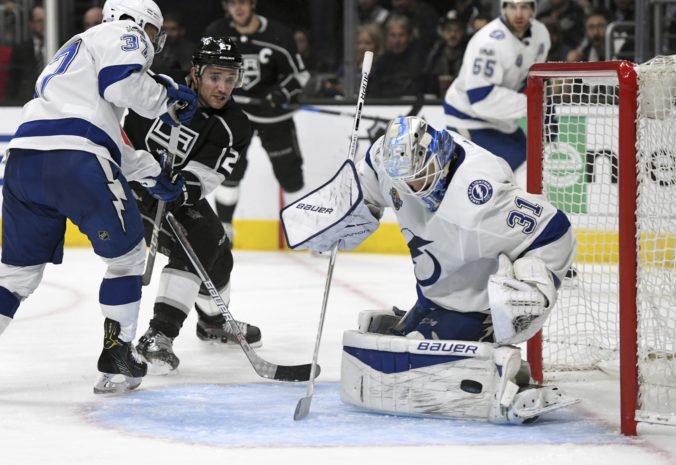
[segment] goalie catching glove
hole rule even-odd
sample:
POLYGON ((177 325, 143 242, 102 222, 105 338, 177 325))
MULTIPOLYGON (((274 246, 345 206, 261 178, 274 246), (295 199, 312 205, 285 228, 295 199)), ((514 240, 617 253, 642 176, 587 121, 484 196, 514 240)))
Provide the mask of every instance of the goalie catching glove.
POLYGON ((488 287, 489 302, 495 335, 495 339, 498 344, 517 344, 528 340, 541 329, 557 298, 557 291, 551 276, 543 261, 535 257, 525 257, 518 259, 512 264, 511 260, 504 254, 500 254, 498 258, 499 265, 496 274, 489 276, 488 287))

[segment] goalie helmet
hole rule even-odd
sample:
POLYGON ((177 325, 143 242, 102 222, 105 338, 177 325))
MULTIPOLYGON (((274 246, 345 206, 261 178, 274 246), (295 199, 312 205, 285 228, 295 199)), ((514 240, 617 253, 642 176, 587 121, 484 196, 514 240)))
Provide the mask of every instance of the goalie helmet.
POLYGON ((192 57, 192 64, 196 69, 196 75, 200 77, 206 66, 213 66, 233 69, 237 71, 237 81, 234 88, 241 87, 243 76, 243 59, 235 43, 230 38, 224 38, 202 37, 200 46, 194 53, 192 57))
POLYGON ((383 166, 387 174, 392 180, 395 187, 403 194, 416 196, 432 211, 436 211, 444 197, 448 183, 448 177, 450 165, 454 157, 455 144, 450 134, 446 130, 438 131, 433 128, 423 119, 419 117, 400 117, 393 120, 388 124, 383 141, 383 166))
POLYGON ((156 28, 158 32, 152 44, 156 55, 162 51, 166 37, 166 33, 163 28, 163 17, 160 9, 156 3, 152 0, 107 0, 104 5, 102 13, 103 17, 103 22, 109 22, 119 20, 125 16, 133 17, 134 22, 143 29, 146 24, 150 24, 156 28))

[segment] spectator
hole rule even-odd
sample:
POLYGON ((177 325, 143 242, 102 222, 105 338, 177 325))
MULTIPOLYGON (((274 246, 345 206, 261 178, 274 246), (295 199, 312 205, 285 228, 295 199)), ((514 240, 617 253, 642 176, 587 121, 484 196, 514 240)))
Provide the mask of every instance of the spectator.
POLYGON ((583 8, 573 0, 550 0, 549 7, 544 9, 537 15, 537 19, 543 22, 557 22, 561 28, 563 44, 569 48, 573 48, 579 45, 580 37, 584 37, 585 28, 584 24, 585 16, 585 12, 583 8))
POLYGON ((613 16, 609 18, 609 22, 618 21, 634 21, 635 17, 635 0, 613 0, 613 16))
POLYGON ((163 28, 166 32, 166 41, 162 52, 156 56, 153 65, 152 70, 157 73, 166 74, 177 80, 183 81, 190 71, 191 56, 196 48, 196 44, 186 38, 185 35, 186 30, 179 14, 175 12, 166 12, 164 19, 164 24, 163 28))
POLYGON ((567 61, 568 53, 572 50, 563 43, 561 27, 555 22, 548 22, 544 23, 548 30, 550 35, 551 45, 547 58, 547 61, 556 62, 562 62, 567 61))
POLYGON ((584 23, 585 29, 585 34, 584 39, 580 45, 568 53, 567 57, 567 61, 572 62, 580 61, 587 62, 606 61, 605 50, 605 34, 607 26, 609 22, 609 15, 607 11, 599 8, 600 9, 594 9, 588 14, 584 23))
POLYGON ((34 6, 31 10, 29 23, 30 31, 30 37, 13 47, 7 87, 7 101, 14 104, 23 105, 33 97, 35 82, 44 65, 44 27, 45 11, 42 6, 34 6))
POLYGON ((361 24, 374 23, 382 27, 383 27, 389 15, 389 11, 379 4, 377 0, 357 0, 358 15, 359 23, 361 24))
POLYGON ((483 27, 487 25, 491 20, 490 16, 480 13, 471 19, 468 26, 468 30, 470 35, 470 37, 478 31, 483 27))
POLYGON ((436 32, 440 16, 429 4, 422 0, 392 0, 392 12, 404 15, 410 19, 412 35, 417 40, 420 48, 426 53, 430 50, 437 37, 436 32))
MULTIPOLYGON (((384 38, 381 26, 376 23, 367 23, 357 27, 355 63, 355 73, 352 77, 356 89, 358 88, 361 77, 361 67, 366 50, 374 53, 374 61, 378 59, 382 54, 384 50, 384 38)), ((341 65, 336 72, 336 78, 326 79, 323 83, 319 96, 324 97, 334 97, 344 95, 345 66, 341 65)))
POLYGON ((316 70, 316 65, 310 40, 309 33, 306 29, 296 29, 293 33, 294 38, 298 52, 303 61, 305 68, 311 72, 316 70))
POLYGON ((102 8, 98 6, 92 6, 84 13, 83 18, 83 31, 101 23, 103 21, 103 17, 102 8))
POLYGON ((425 93, 443 97, 451 83, 457 76, 462 65, 463 56, 467 43, 466 23, 459 18, 455 10, 451 10, 441 19, 439 29, 439 38, 428 55, 424 68, 425 74, 425 93))
POLYGON ((461 21, 466 25, 470 23, 471 20, 481 14, 483 8, 480 0, 454 0, 452 7, 447 11, 456 11, 457 19, 461 21))
POLYGON ((404 15, 393 13, 386 23, 386 32, 385 51, 381 57, 374 62, 369 93, 373 97, 389 97, 416 96, 423 92, 423 83, 421 68, 423 63, 419 49, 411 34, 411 24, 409 19, 404 15))

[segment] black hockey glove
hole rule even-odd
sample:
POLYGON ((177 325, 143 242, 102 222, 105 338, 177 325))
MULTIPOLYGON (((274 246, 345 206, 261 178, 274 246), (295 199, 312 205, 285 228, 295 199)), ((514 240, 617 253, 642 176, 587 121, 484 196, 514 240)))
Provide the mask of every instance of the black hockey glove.
POLYGON ((289 104, 287 97, 284 92, 278 89, 275 89, 266 95, 265 100, 270 109, 275 110, 280 109, 284 109, 288 108, 289 104))

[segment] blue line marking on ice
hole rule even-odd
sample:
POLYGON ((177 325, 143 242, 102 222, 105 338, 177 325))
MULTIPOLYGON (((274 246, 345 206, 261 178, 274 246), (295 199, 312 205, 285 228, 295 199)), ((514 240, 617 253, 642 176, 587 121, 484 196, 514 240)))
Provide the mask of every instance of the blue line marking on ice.
POLYGON ((100 425, 139 434, 184 442, 231 447, 366 446, 397 446, 525 444, 622 444, 630 441, 592 419, 580 416, 573 408, 553 412, 531 425, 493 425, 486 422, 397 416, 365 412, 340 401, 338 383, 321 383, 316 386, 310 413, 306 419, 294 422, 293 415, 297 401, 306 395, 306 384, 261 383, 257 384, 210 384, 182 385, 136 392, 95 402, 85 415, 100 425))

